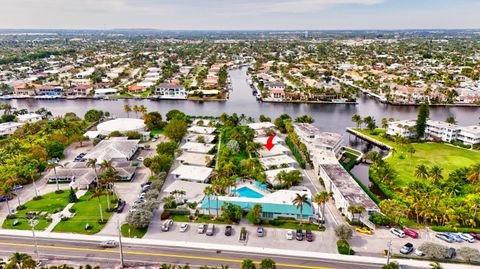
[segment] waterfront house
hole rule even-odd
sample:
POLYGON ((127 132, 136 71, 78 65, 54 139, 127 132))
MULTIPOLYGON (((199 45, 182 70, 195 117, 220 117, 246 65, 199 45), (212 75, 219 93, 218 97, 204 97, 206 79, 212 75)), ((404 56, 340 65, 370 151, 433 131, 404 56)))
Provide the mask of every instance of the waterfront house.
POLYGON ((97 97, 104 97, 113 95, 117 95, 118 94, 118 90, 113 88, 102 88, 100 89, 96 89, 95 92, 94 96, 97 97))
POLYGON ((69 96, 87 96, 92 90, 93 89, 91 85, 89 84, 78 84, 78 85, 72 88, 70 88, 66 90, 66 94, 69 96))
POLYGON ((141 86, 137 84, 138 85, 130 85, 128 88, 128 92, 133 93, 139 93, 145 91, 146 88, 143 86, 141 86))
POLYGON ((184 87, 180 85, 177 85, 169 83, 159 83, 155 88, 152 94, 153 95, 161 99, 186 99, 187 97, 187 93, 184 87))

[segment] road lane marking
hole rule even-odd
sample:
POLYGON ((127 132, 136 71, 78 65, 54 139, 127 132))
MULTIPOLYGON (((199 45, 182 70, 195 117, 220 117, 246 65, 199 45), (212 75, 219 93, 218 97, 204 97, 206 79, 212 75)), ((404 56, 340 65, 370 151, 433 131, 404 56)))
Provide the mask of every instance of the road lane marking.
MULTIPOLYGON (((243 260, 223 258, 209 257, 203 256, 181 255, 175 254, 155 253, 139 251, 123 251, 124 254, 134 255, 153 256, 161 257, 178 258, 196 260, 216 261, 225 262, 238 263, 242 263, 243 260)), ((119 250, 107 249, 102 249, 84 248, 76 247, 58 246, 38 245, 38 248, 45 249, 56 249, 76 251, 81 251, 103 253, 119 253, 119 250)), ((296 264, 278 263, 275 265, 279 266, 296 268, 315 269, 333 269, 333 268, 314 266, 296 264)), ((34 247, 34 244, 16 243, 4 242, 0 242, 0 245, 10 246, 27 247, 34 247)), ((255 264, 259 264, 261 262, 254 262, 255 264)))

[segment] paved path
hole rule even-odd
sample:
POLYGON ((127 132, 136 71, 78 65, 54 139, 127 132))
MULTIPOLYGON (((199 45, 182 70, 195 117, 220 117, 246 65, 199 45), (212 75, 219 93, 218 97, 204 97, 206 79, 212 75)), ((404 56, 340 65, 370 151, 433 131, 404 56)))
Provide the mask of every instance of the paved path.
MULTIPOLYGON (((72 214, 69 210, 76 203, 69 203, 63 210, 57 213, 52 215, 52 221, 48 227, 45 230, 46 233, 50 233, 54 228, 61 220, 63 216, 71 216, 72 214)), ((86 194, 87 190, 78 190, 76 193, 77 198, 79 198, 86 194)))

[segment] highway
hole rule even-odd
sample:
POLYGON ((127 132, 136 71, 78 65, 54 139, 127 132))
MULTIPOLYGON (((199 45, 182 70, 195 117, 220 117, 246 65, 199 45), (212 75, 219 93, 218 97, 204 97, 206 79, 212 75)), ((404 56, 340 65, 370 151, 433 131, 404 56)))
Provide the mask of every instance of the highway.
MULTIPOLYGON (((347 256, 345 261, 337 261, 317 259, 310 259, 280 256, 264 256, 255 253, 233 252, 218 250, 209 250, 155 246, 147 246, 123 244, 123 250, 125 267, 159 266, 164 263, 182 265, 189 264, 193 269, 205 265, 215 267, 227 265, 231 268, 239 268, 242 259, 250 259, 257 263, 264 258, 271 258, 276 262, 277 268, 330 269, 336 268, 347 269, 361 269, 380 268, 379 264, 360 264, 356 262, 349 262, 347 256)), ((40 259, 45 264, 50 264, 67 260, 74 264, 85 264, 98 265, 102 268, 118 268, 120 264, 119 248, 113 248, 107 249, 101 248, 97 242, 93 242, 74 240, 48 239, 38 238, 38 244, 40 259)), ((33 238, 6 236, 0 236, 0 256, 7 257, 14 252, 30 253, 35 259, 33 238)))

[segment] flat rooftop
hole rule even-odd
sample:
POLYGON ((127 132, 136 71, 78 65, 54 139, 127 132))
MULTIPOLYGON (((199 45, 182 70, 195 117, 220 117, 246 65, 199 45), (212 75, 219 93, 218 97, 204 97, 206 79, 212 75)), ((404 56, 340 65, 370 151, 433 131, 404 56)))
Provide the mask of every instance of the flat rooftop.
POLYGON ((345 169, 338 163, 334 164, 322 164, 321 167, 326 173, 348 202, 352 205, 363 205, 367 209, 378 209, 377 205, 373 201, 363 190, 355 181, 345 169))
POLYGON ((214 144, 208 144, 193 142, 188 142, 181 146, 181 150, 182 149, 189 152, 204 153, 206 154, 207 153, 211 151, 215 146, 214 144))
POLYGON ((257 123, 253 123, 247 124, 247 126, 254 130, 264 129, 271 128, 275 128, 275 125, 273 123, 269 122, 255 122, 257 123))
POLYGON ((261 158, 259 160, 262 165, 262 166, 267 167, 276 166, 280 166, 283 164, 296 164, 296 162, 292 157, 285 155, 278 155, 280 156, 276 156, 261 158))
POLYGON ((170 173, 176 176, 178 176, 179 179, 193 181, 201 182, 205 182, 208 178, 213 170, 212 168, 205 167, 199 166, 185 165, 181 165, 173 171, 170 173))
POLYGON ((197 126, 195 125, 188 128, 188 132, 192 133, 201 134, 211 134, 215 132, 216 130, 216 128, 214 127, 209 127, 197 126))
POLYGON ((213 160, 214 156, 215 155, 199 153, 188 152, 184 152, 182 155, 177 158, 177 160, 182 162, 182 164, 190 165, 205 166, 208 164, 209 160, 213 160))

